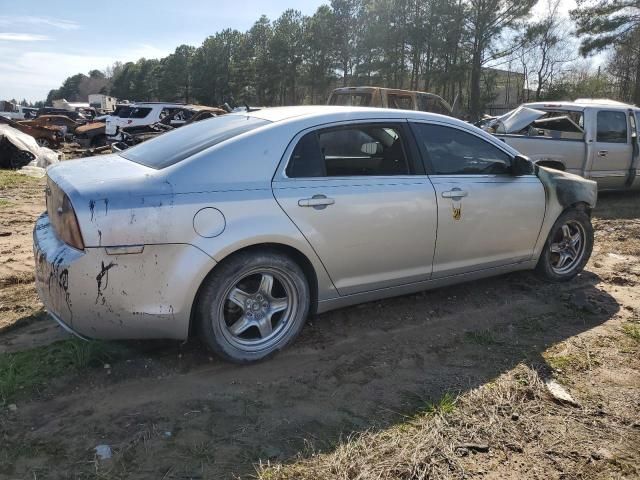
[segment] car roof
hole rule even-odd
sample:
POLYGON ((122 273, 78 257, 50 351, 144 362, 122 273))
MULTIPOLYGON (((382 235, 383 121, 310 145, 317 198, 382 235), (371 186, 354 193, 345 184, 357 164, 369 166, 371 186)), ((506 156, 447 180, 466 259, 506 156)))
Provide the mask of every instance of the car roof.
POLYGON ((575 101, 557 101, 539 102, 527 103, 523 105, 531 108, 552 109, 560 109, 578 111, 583 111, 588 107, 604 107, 618 109, 629 109, 638 110, 638 108, 634 105, 607 99, 578 99, 575 101))
POLYGON ((365 107, 322 105, 324 106, 299 106, 266 108, 249 112, 237 112, 232 115, 246 115, 274 122, 280 122, 295 119, 306 119, 313 118, 320 123, 336 121, 378 119, 401 120, 405 119, 428 120, 435 120, 441 122, 469 126, 464 122, 447 116, 420 111, 365 107))

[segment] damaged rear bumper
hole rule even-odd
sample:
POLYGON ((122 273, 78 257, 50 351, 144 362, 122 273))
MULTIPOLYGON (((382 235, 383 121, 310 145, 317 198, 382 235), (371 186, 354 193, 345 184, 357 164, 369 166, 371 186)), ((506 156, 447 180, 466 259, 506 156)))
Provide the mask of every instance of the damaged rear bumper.
POLYGON ((200 283, 216 262, 196 247, 184 244, 147 245, 137 254, 108 254, 105 248, 99 247, 78 251, 59 240, 45 213, 37 220, 33 233, 33 245, 35 261, 35 280, 38 293, 48 312, 64 328, 81 337, 106 339, 157 338, 184 339, 188 337, 191 309, 200 283))

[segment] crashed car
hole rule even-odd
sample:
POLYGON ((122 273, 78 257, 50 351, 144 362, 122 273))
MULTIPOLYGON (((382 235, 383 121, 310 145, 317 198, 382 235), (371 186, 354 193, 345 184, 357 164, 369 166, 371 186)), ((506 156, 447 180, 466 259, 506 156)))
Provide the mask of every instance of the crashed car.
POLYGON ((27 166, 42 168, 46 168, 50 165, 59 161, 59 155, 55 152, 47 148, 38 146, 34 138, 8 125, 0 124, 0 168, 5 169, 21 169, 27 166))
POLYGON ((105 132, 105 122, 93 122, 76 128, 74 140, 83 148, 94 148, 103 146, 107 144, 107 138, 105 132))
POLYGON ((39 146, 49 148, 59 148, 64 139, 64 133, 63 129, 57 126, 47 126, 31 125, 25 124, 8 119, 4 117, 0 117, 0 125, 8 125, 16 129, 33 137, 39 146))
POLYGON ((327 106, 274 108, 221 116, 180 128, 114 155, 64 162, 47 170, 47 211, 37 221, 33 232, 37 291, 51 316, 67 329, 85 337, 112 339, 139 338, 186 338, 195 331, 212 350, 225 359, 243 364, 262 359, 288 345, 300 333, 308 314, 513 271, 535 269, 545 280, 560 282, 571 280, 583 269, 593 248, 593 231, 589 215, 597 200, 596 183, 567 173, 535 166, 502 141, 460 120, 433 114, 402 110, 327 106))
POLYGON ((41 115, 35 119, 29 120, 19 121, 20 124, 24 125, 42 127, 55 127, 61 129, 64 136, 74 134, 77 128, 84 124, 76 122, 67 116, 65 115, 41 115))

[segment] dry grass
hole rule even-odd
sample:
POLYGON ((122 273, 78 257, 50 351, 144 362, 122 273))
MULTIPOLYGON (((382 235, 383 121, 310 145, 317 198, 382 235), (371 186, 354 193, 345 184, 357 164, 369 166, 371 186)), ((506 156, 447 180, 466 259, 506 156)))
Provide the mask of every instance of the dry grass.
POLYGON ((466 470, 464 458, 476 452, 495 451, 522 451, 521 441, 536 437, 536 417, 540 414, 543 405, 541 401, 545 396, 544 386, 538 374, 534 369, 521 365, 493 382, 479 387, 457 398, 455 408, 438 409, 428 408, 425 413, 383 431, 363 433, 347 440, 330 453, 318 454, 289 465, 259 465, 257 477, 262 480, 317 479, 393 479, 462 478, 466 470))

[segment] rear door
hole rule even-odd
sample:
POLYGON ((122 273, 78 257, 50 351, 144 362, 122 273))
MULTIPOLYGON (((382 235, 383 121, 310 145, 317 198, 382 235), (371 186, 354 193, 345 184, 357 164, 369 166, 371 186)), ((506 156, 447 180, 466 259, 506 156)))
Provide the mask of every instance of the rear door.
POLYGON ((418 155, 405 122, 386 122, 352 123, 306 131, 295 138, 285 155, 286 163, 274 178, 273 189, 276 200, 306 238, 322 260, 340 295, 347 295, 430 279, 437 225, 437 208, 434 190, 420 163, 415 161, 418 155))
POLYGON ((633 150, 630 125, 629 124, 629 115, 623 110, 599 110, 596 114, 596 138, 591 150, 591 172, 590 177, 597 182, 599 189, 618 189, 624 187, 628 177, 633 155, 633 150))
POLYGON ((492 143, 470 131, 444 124, 415 122, 411 124, 422 152, 428 164, 430 176, 436 191, 438 206, 438 231, 433 270, 433 279, 518 263, 530 259, 543 221, 545 210, 545 192, 541 182, 535 175, 513 176, 510 172, 512 156, 492 143))

